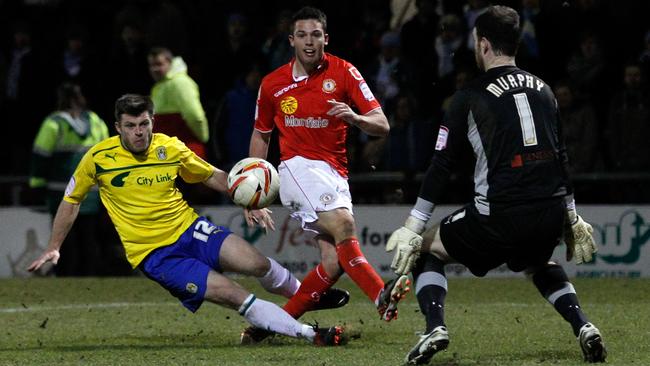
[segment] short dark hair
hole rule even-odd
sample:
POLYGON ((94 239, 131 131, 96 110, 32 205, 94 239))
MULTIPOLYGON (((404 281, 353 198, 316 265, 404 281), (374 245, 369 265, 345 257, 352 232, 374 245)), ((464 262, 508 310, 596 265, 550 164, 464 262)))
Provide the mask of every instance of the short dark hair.
POLYGON ((153 117, 154 107, 152 100, 147 96, 135 94, 126 94, 117 99, 115 106, 115 115, 116 121, 120 121, 122 114, 126 114, 132 116, 137 116, 141 114, 146 111, 153 117))
POLYGON ((515 56, 519 45, 520 37, 520 21, 518 13, 510 7, 496 5, 498 6, 491 6, 482 14, 477 18, 475 23, 477 39, 483 37, 490 41, 495 54, 504 54, 508 56, 515 56))
POLYGON ((297 11, 292 17, 291 26, 291 33, 293 34, 295 27, 295 23, 300 20, 305 20, 312 19, 316 20, 321 23, 323 27, 323 30, 326 34, 327 30, 327 18, 324 12, 316 8, 312 7, 306 6, 297 11))
POLYGON ((173 58, 173 54, 168 48, 162 47, 152 47, 148 53, 149 58, 150 57, 156 57, 160 55, 164 56, 170 62, 173 58))
POLYGON ((65 82, 58 86, 57 91, 57 109, 62 111, 72 108, 74 102, 78 103, 81 108, 85 108, 85 101, 79 85, 75 83, 71 82, 65 82))

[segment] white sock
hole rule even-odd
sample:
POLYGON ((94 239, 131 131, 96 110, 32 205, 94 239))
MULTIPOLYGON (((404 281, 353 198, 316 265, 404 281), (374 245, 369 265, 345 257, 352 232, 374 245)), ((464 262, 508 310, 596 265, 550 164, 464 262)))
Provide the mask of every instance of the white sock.
POLYGON ((289 270, 281 265, 273 259, 267 257, 270 263, 270 269, 263 277, 257 278, 260 283, 268 292, 290 298, 296 293, 301 283, 289 270))
POLYGON ((256 327, 272 331, 276 333, 286 335, 292 337, 301 338, 313 341, 315 336, 315 332, 311 326, 299 322, 292 317, 281 308, 275 304, 261 299, 257 299, 252 293, 242 304, 239 309, 239 313, 251 324, 256 327))

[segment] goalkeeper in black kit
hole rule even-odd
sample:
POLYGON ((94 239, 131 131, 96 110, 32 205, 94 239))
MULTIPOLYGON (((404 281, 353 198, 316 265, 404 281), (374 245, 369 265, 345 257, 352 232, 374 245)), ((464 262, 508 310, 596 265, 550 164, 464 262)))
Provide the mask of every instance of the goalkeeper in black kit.
POLYGON ((515 272, 524 271, 540 292, 572 327, 587 362, 604 362, 607 354, 601 333, 587 318, 580 307, 575 290, 562 267, 550 261, 554 249, 563 239, 567 247, 567 259, 574 258, 578 264, 590 261, 597 249, 592 236, 592 227, 577 214, 567 170, 568 161, 562 138, 557 104, 550 87, 539 78, 515 66, 515 57, 520 37, 519 16, 515 10, 504 6, 492 6, 476 20, 474 31, 476 64, 485 73, 456 93, 440 128, 431 164, 426 174, 417 200, 404 226, 394 232, 387 243, 387 251, 394 251, 392 267, 398 274, 413 273, 419 305, 426 320, 426 331, 406 357, 407 364, 426 364, 435 353, 448 347, 449 337, 444 320, 444 302, 448 287, 443 265, 454 262, 464 264, 475 275, 480 277, 504 263, 515 272), (475 159, 475 200, 426 230, 425 226, 442 195, 460 150, 468 143, 473 150, 475 159))

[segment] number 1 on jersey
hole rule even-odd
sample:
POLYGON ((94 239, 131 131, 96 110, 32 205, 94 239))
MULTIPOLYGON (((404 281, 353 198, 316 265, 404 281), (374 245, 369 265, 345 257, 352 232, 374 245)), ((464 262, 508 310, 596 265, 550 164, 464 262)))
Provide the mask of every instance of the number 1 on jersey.
POLYGON ((524 146, 533 146, 538 144, 536 134, 534 121, 532 113, 526 93, 519 93, 513 95, 519 116, 524 146))

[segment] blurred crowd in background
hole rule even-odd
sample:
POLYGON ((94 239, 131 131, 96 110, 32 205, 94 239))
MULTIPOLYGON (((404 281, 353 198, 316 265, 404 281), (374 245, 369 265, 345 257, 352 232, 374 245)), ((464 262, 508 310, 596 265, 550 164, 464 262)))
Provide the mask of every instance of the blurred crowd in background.
MULTIPOLYGON (((207 160, 225 170, 247 155, 258 86, 263 75, 289 61, 294 53, 287 40, 292 12, 305 5, 317 6, 327 13, 330 41, 325 50, 356 64, 382 105, 392 127, 388 138, 371 138, 353 128, 349 137, 351 183, 356 203, 411 203, 417 193, 418 178, 428 165, 439 126, 452 93, 477 75, 471 35, 474 20, 490 4, 506 4, 520 11, 523 33, 517 64, 545 80, 556 92, 580 202, 650 202, 648 190, 650 161, 650 102, 647 77, 650 65, 650 5, 647 1, 551 0, 488 1, 484 0, 358 0, 302 1, 126 0, 118 1, 42 0, 0 1, 0 113, 5 131, 0 174, 8 182, 29 175, 29 162, 36 135, 44 119, 57 108, 57 88, 66 81, 80 85, 87 106, 106 122, 111 135, 115 134, 113 110, 114 100, 124 93, 150 94, 154 81, 150 73, 147 56, 152 47, 165 47, 184 60, 188 74, 197 84, 208 125, 207 160)), ((448 201, 462 202, 471 190, 471 165, 453 179, 448 201)), ((12 199, 3 194, 0 204, 7 204, 12 199)), ((277 150, 268 158, 277 164, 277 150)), ((38 203, 22 198, 26 204, 38 203)), ((212 198, 204 203, 220 202, 212 198)))

